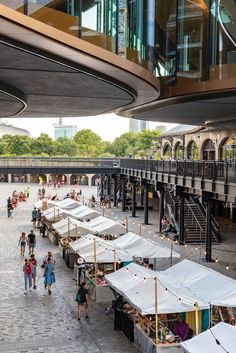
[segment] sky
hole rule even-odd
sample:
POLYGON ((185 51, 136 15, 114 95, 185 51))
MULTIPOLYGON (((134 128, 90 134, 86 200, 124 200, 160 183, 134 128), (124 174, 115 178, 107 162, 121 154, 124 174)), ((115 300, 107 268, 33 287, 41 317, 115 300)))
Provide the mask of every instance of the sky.
MULTIPOLYGON (((91 117, 63 118, 63 124, 70 124, 78 126, 78 131, 84 129, 90 129, 94 132, 101 136, 102 139, 112 142, 117 137, 124 133, 129 131, 129 119, 127 118, 119 117, 114 114, 107 114, 105 115, 95 116, 91 117)), ((4 119, 3 121, 15 126, 25 129, 29 131, 32 137, 37 137, 42 133, 46 133, 53 138, 54 136, 54 124, 58 123, 59 118, 20 118, 14 118, 4 119)), ((155 122, 149 122, 149 129, 155 129, 156 126, 165 125, 168 130, 177 125, 175 124, 171 124, 155 122)))

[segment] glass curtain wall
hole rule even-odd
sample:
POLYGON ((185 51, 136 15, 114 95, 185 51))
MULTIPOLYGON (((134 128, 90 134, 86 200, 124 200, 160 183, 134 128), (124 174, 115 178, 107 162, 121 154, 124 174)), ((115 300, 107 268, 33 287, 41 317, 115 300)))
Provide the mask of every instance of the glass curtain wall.
POLYGON ((72 35, 83 39, 95 45, 119 54, 151 71, 156 76, 162 78, 164 82, 175 84, 190 82, 231 78, 236 76, 236 0, 0 0, 0 4, 3 4, 72 35), (171 77, 175 79, 165 80, 164 77, 171 77))

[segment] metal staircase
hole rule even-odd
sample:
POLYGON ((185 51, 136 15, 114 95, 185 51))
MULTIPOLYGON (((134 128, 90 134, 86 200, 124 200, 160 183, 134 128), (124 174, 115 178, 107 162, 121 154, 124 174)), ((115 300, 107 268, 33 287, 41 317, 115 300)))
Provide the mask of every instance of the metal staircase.
MULTIPOLYGON (((185 200, 184 213, 185 239, 185 243, 206 243, 206 211, 204 205, 200 201, 198 197, 190 196, 185 200)), ((174 195, 172 191, 167 190, 166 195, 166 209, 168 212, 170 221, 172 222, 178 231, 179 229, 179 202, 178 197, 174 195)), ((212 242, 220 242, 220 228, 217 222, 212 215, 211 225, 212 229, 212 242)))

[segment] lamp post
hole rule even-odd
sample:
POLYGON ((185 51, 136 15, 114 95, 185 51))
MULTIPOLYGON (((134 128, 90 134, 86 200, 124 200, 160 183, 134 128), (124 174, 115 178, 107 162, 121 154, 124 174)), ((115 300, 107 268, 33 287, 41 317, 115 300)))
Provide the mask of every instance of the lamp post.
POLYGON ((116 272, 116 250, 113 250, 114 258, 114 272, 116 272))
POLYGON ((155 329, 156 327, 155 334, 155 343, 156 353, 158 352, 158 286, 157 288, 158 284, 158 280, 156 276, 154 279, 155 287, 155 329))
POLYGON ((126 218, 125 216, 125 221, 126 233, 128 233, 128 228, 129 226, 128 221, 129 221, 127 216, 126 218))
POLYGON ((94 263, 95 279, 95 287, 97 283, 97 266, 96 251, 96 240, 94 237, 93 241, 94 249, 94 263))

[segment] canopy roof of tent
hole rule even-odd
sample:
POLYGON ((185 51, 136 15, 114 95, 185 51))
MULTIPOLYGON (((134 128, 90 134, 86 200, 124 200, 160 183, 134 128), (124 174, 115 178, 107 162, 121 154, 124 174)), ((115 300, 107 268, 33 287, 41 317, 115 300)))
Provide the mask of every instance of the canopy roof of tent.
POLYGON ((83 235, 90 234, 114 234, 118 235, 126 233, 125 232, 125 227, 121 224, 117 222, 102 216, 100 216, 89 222, 81 222, 77 220, 73 219, 71 219, 72 224, 73 223, 78 225, 77 226, 79 230, 83 235))
POLYGON ((74 209, 69 211, 70 210, 65 210, 64 213, 68 216, 77 219, 93 219, 98 217, 101 216, 101 213, 97 212, 97 211, 86 206, 81 206, 79 207, 74 209))
MULTIPOLYGON (((159 277, 159 272, 153 271, 136 264, 132 263, 127 266, 113 273, 106 276, 106 279, 112 288, 113 288, 120 294, 125 297, 127 301, 133 305, 142 315, 155 314, 156 312, 155 297, 155 278, 157 278, 158 303, 157 310, 159 314, 166 313, 176 313, 194 311, 195 309, 196 298, 192 296, 185 296, 179 291, 171 292, 162 282, 159 277)), ((201 309, 205 309, 210 306, 199 300, 197 305, 201 309)))
POLYGON ((118 247, 128 252, 132 257, 153 258, 166 258, 170 257, 172 252, 172 257, 180 258, 180 254, 177 253, 168 248, 158 244, 151 240, 146 239, 134 233, 130 232, 111 242, 118 247))
POLYGON ((112 242, 106 241, 94 235, 89 234, 82 237, 74 242, 70 243, 71 248, 76 252, 82 257, 83 257, 87 263, 94 262, 95 249, 96 251, 96 261, 99 263, 113 263, 115 258, 117 262, 123 262, 132 261, 132 257, 127 252, 112 245, 112 242))
POLYGON ((196 336, 191 339, 181 343, 181 347, 185 353, 222 353, 226 352, 233 353, 236 351, 236 327, 222 322, 208 330, 196 336))
POLYGON ((182 293, 186 295, 194 295, 195 297, 213 305, 236 307, 236 281, 228 277, 223 275, 216 271, 186 259, 160 273, 160 277, 163 283, 168 283, 172 290, 181 290, 182 293))

